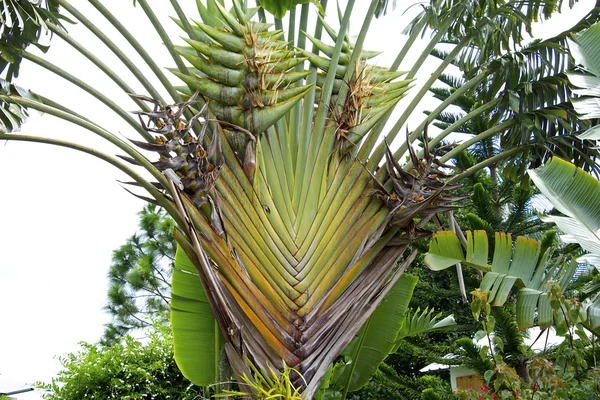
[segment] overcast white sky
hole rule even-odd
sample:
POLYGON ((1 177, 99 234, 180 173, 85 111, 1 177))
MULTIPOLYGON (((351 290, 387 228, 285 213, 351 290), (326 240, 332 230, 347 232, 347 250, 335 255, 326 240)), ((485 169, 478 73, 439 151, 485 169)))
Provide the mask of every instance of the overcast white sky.
MULTIPOLYGON (((106 300, 106 276, 113 251, 135 232, 137 225, 137 213, 144 204, 123 190, 115 180, 127 179, 124 175, 106 163, 75 151, 38 144, 3 141, 0 145, 0 277, 0 392, 19 389, 38 380, 47 381, 61 368, 56 356, 77 350, 78 341, 94 342, 99 340, 108 317, 102 310, 106 300)), ((24 62, 18 83, 69 106, 99 122, 113 132, 119 132, 128 137, 135 137, 135 133, 109 110, 89 96, 52 74, 24 62)), ((93 66, 56 37, 46 58, 100 88, 129 110, 135 110, 135 105, 93 66)), ((394 58, 404 39, 400 34, 408 19, 401 17, 403 7, 400 1, 397 10, 372 24, 366 48, 386 51, 379 61, 385 63, 394 58)), ((33 115, 23 129, 24 134, 51 135, 102 148, 112 155, 116 152, 90 133, 48 116, 33 115)), ((144 43, 160 65, 168 66, 172 64, 160 40, 146 22, 139 9, 134 9, 130 1, 103 2, 126 20, 128 28, 138 37, 146 37, 144 43)), ((71 26, 67 29, 79 41, 85 43, 109 65, 117 65, 114 58, 80 26, 71 26)), ((577 19, 563 17, 558 22, 542 27, 549 33, 561 31, 577 19)), ((174 14, 163 0, 157 12, 176 36, 180 32, 165 17, 174 14)), ((359 31, 362 13, 357 10, 352 28, 354 35, 359 31)), ((17 397, 23 400, 40 398, 36 392, 17 397)), ((113 31, 97 17, 97 26, 108 32, 113 31)), ((84 1, 73 1, 82 11, 90 8, 84 1)), ((576 15, 583 15, 589 7, 589 2, 576 15)), ((134 58, 133 52, 123 42, 123 48, 134 58)), ((190 16, 198 20, 195 10, 190 8, 190 16)), ((142 91, 140 85, 130 84, 137 90, 142 91)), ((124 69, 114 67, 128 77, 124 69)), ((420 123, 421 115, 411 125, 420 123)), ((362 1, 357 7, 366 8, 362 1)))

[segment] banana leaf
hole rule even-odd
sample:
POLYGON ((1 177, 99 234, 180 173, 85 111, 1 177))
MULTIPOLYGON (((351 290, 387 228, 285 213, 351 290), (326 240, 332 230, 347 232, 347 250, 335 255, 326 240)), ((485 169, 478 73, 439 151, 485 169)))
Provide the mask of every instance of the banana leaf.
MULTIPOLYGON (((567 73, 570 83, 578 88, 573 89, 573 92, 581 97, 571 100, 573 106, 583 119, 594 119, 600 117, 600 45, 600 24, 595 24, 585 31, 575 36, 575 41, 568 40, 570 49, 576 64, 582 65, 587 72, 571 72, 567 73)), ((598 125, 577 136, 581 139, 594 140, 600 140, 600 129, 598 125)))
POLYGON ((494 306, 501 306, 506 303, 513 288, 518 288, 516 300, 516 316, 519 329, 531 328, 534 324, 535 317, 537 314, 537 323, 542 329, 551 326, 553 322, 553 314, 550 302, 546 295, 546 283, 551 280, 556 281, 563 289, 567 287, 576 271, 577 263, 572 260, 549 260, 550 249, 541 254, 541 242, 529 238, 518 237, 514 245, 510 234, 496 233, 495 237, 496 243, 492 264, 488 266, 488 239, 485 231, 466 232, 468 247, 465 255, 455 232, 442 230, 434 235, 424 261, 433 270, 445 269, 458 262, 487 272, 480 285, 481 290, 488 292, 488 302, 494 306))
POLYGON ((417 277, 405 274, 401 276, 372 315, 363 326, 356 337, 349 345, 342 354, 350 358, 350 363, 344 366, 344 370, 337 379, 337 385, 343 388, 343 393, 358 390, 368 382, 383 360, 391 353, 395 346, 396 340, 404 322, 409 303, 418 279, 417 277))
MULTIPOLYGON (((572 164, 559 158, 555 157, 543 167, 528 171, 535 184, 548 199, 564 216, 549 215, 542 218, 546 221, 554 222, 565 234, 560 237, 565 243, 577 243, 589 253, 579 258, 578 262, 588 262, 600 270, 600 183, 591 175, 572 164)), ((594 329, 600 326, 600 295, 596 294, 589 297, 583 304, 583 311, 586 316, 586 322, 590 328, 594 329)))
POLYGON ((214 315, 207 300, 196 269, 182 249, 178 246, 175 259, 175 266, 172 276, 171 319, 173 331, 174 351, 176 363, 184 376, 197 386, 208 386, 218 380, 219 359, 222 343, 214 315))
POLYGON ((579 243, 583 249, 590 253, 577 260, 590 262, 600 270, 600 183, 594 177, 572 164, 559 158, 555 157, 543 167, 528 171, 531 178, 536 185, 554 206, 559 211, 566 216, 558 216, 550 215, 543 217, 543 221, 554 222, 565 234, 560 237, 565 243, 579 243))

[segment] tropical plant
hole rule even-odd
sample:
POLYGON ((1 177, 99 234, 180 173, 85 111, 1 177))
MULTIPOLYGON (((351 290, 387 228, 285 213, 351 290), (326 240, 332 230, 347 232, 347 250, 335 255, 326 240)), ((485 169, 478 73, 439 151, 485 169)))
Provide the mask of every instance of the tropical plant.
MULTIPOLYGON (((494 232, 503 232, 519 235, 538 234, 548 229, 537 217, 537 213, 532 204, 534 197, 538 192, 535 186, 531 185, 527 175, 517 175, 516 172, 521 166, 515 166, 516 159, 511 158, 487 166, 487 170, 482 170, 468 177, 463 183, 459 193, 471 193, 470 204, 466 204, 455 214, 461 228, 473 230, 484 229, 491 238, 494 232)), ((467 123, 459 126, 454 125, 481 103, 478 98, 485 99, 485 94, 475 91, 455 99, 452 104, 457 111, 440 113, 432 124, 438 128, 475 136, 485 133, 484 138, 473 144, 469 150, 456 153, 452 163, 458 171, 465 171, 477 164, 497 155, 502 147, 499 134, 496 128, 497 115, 501 112, 496 104, 492 102, 493 109, 488 113, 478 115, 467 123)), ((439 79, 449 88, 439 87, 431 88, 435 98, 444 101, 464 83, 464 79, 443 75, 439 79)))
POLYGON ((132 330, 146 328, 160 321, 167 322, 168 317, 171 287, 171 280, 176 244, 172 234, 174 222, 164 211, 152 204, 145 206, 139 214, 139 225, 140 231, 127 239, 126 243, 113 252, 113 259, 109 271, 108 305, 104 308, 114 319, 106 325, 102 343, 107 344, 115 342, 132 330))
POLYGON ((555 223, 560 230, 566 234, 560 237, 565 243, 577 243, 589 253, 584 255, 577 260, 581 262, 588 262, 600 269, 600 183, 595 178, 568 162, 554 157, 550 162, 543 167, 529 171, 530 176, 540 190, 563 216, 548 215, 543 217, 547 221, 555 223))
MULTIPOLYGON (((148 95, 131 96, 139 110, 139 122, 98 89, 26 50, 22 57, 49 70, 89 92, 113 110, 148 142, 131 141, 137 148, 159 152, 159 161, 151 162, 140 151, 94 121, 46 98, 28 99, 14 93, 0 95, 0 101, 45 112, 84 127, 118 147, 126 160, 142 167, 158 182, 151 182, 122 160, 82 145, 51 138, 1 133, 0 139, 40 142, 72 148, 99 157, 125 172, 151 196, 140 196, 163 207, 176 223, 175 238, 180 246, 174 270, 171 307, 176 359, 185 376, 203 386, 217 378, 215 364, 221 343, 239 382, 253 375, 247 360, 266 376, 271 369, 282 371, 291 367, 290 379, 310 399, 337 369, 332 364, 368 322, 386 295, 397 289, 402 275, 417 253, 404 254, 412 241, 429 235, 422 228, 433 213, 449 210, 458 198, 443 196, 452 184, 482 168, 524 151, 518 144, 446 181, 442 163, 428 152, 427 124, 455 99, 502 72, 499 61, 512 43, 519 43, 542 11, 545 19, 558 9, 543 2, 431 2, 411 25, 407 43, 390 69, 369 65, 366 61, 377 54, 361 48, 380 0, 371 1, 356 41, 350 40, 348 27, 355 1, 350 0, 340 13, 339 29, 332 28, 322 17, 317 21, 314 35, 307 34, 310 4, 290 8, 290 31, 282 32, 283 20, 274 19, 276 30, 272 30, 264 10, 233 1, 231 10, 215 0, 197 3, 201 21, 193 24, 175 0, 171 1, 188 45, 174 46, 147 0, 136 1, 158 33, 177 67, 170 69, 186 86, 174 87, 153 58, 99 0, 88 0, 139 53, 173 101, 166 101, 126 53, 66 0, 55 1, 109 47, 139 81, 148 95), (474 43, 481 49, 477 73, 436 108, 396 149, 388 147, 402 130, 408 118, 439 75, 474 43), (431 49, 444 39, 457 43, 379 142, 391 110, 404 95, 431 49), (431 31, 431 39, 408 73, 395 72, 417 37, 431 31), (423 137, 423 157, 418 158, 412 143, 423 137), (410 168, 398 162, 408 150, 410 168), (333 46, 320 39, 324 29, 333 46)), ((124 79, 52 21, 46 20, 49 30, 78 50, 128 94, 134 92, 124 79)), ((350 364, 352 371, 370 371, 382 354, 394 348, 398 330, 372 330, 379 355, 374 361, 350 364)), ((453 150, 460 151, 483 137, 476 137, 453 150)), ((471 113, 468 119, 489 109, 485 107, 471 113)), ((441 141, 449 131, 434 138, 441 141)))
MULTIPOLYGON (((580 114, 582 119, 595 119, 600 118, 600 108, 597 102, 600 95, 598 88, 600 81, 600 59, 597 53, 598 46, 597 43, 600 36, 600 25, 596 24, 585 31, 577 35, 575 41, 570 41, 569 45, 575 61, 583 70, 577 71, 569 71, 568 78, 571 84, 576 87, 573 92, 581 97, 574 100, 573 105, 576 111, 580 114)), ((579 136, 580 139, 595 140, 600 140, 600 128, 596 125, 579 136)))
MULTIPOLYGON (((474 42, 453 63, 461 72, 463 76, 442 75, 440 80, 445 86, 433 88, 436 98, 442 99, 483 68, 500 69, 476 88, 472 96, 461 96, 453 103, 459 107, 457 112, 445 112, 436 118, 441 129, 475 135, 479 142, 475 144, 475 139, 465 142, 474 144, 474 153, 480 157, 491 158, 501 150, 521 145, 524 149, 523 156, 504 161, 506 177, 518 181, 528 168, 539 167, 551 154, 571 160, 578 166, 598 175, 599 171, 594 159, 598 156, 597 150, 588 144, 580 134, 596 123, 581 115, 571 102, 572 94, 567 74, 573 66, 569 42, 571 35, 583 31, 598 21, 599 7, 597 2, 595 7, 577 23, 554 36, 529 42, 514 43, 513 50, 487 63, 481 63, 488 56, 490 48, 498 44, 492 38, 486 42, 474 42), (468 118, 480 107, 488 107, 491 111, 468 118)), ((442 57, 448 52, 437 48, 431 54, 442 57)), ((495 180, 495 162, 489 164, 491 178, 495 180)), ((455 149, 449 154, 457 154, 455 149)))
MULTIPOLYGON (((578 258, 578 262, 588 262, 600 270, 600 199, 600 183, 593 177, 570 163, 554 157, 547 165, 529 172, 531 177, 540 190, 564 216, 550 215, 543 217, 549 221, 555 223, 561 231, 566 233, 560 237, 565 243, 576 243, 589 253, 578 258)), ((597 329, 600 325, 600 296, 597 285, 589 284, 584 310, 586 317, 587 328, 593 330, 596 335, 600 333, 597 329)))
POLYGON ((593 338, 589 338, 581 323, 580 302, 572 298, 566 298, 557 285, 552 285, 548 296, 559 320, 556 326, 557 334, 566 338, 562 343, 533 357, 526 361, 511 365, 505 357, 508 343, 500 336, 490 337, 497 322, 492 313, 504 318, 501 314, 492 312, 501 308, 492 309, 487 301, 488 292, 477 290, 473 292, 472 310, 475 317, 481 318, 484 329, 476 334, 475 338, 486 336, 488 345, 476 346, 470 338, 460 339, 464 350, 462 360, 485 378, 486 384, 478 390, 468 390, 459 394, 459 398, 483 399, 496 398, 529 399, 533 398, 580 399, 596 398, 599 392, 598 371, 594 357, 588 364, 586 354, 598 354, 593 338))
POLYGON ((10 81, 19 74, 19 67, 22 60, 22 53, 29 45, 33 45, 45 53, 49 47, 40 42, 42 33, 50 34, 46 22, 50 22, 64 28, 60 20, 66 19, 64 15, 60 14, 58 4, 55 0, 12 0, 3 2, 0 6, 0 72, 6 71, 7 80, 10 81))
POLYGON ((442 231, 435 233, 426 256, 425 263, 434 270, 447 268, 459 262, 480 270, 485 274, 478 291, 486 294, 486 302, 494 306, 500 306, 506 303, 513 287, 519 288, 516 305, 516 318, 519 329, 534 327, 534 320, 537 316, 537 324, 544 329, 554 324, 553 308, 547 294, 551 288, 547 284, 551 281, 560 288, 566 288, 571 281, 578 265, 574 260, 550 259, 551 248, 541 253, 542 242, 519 236, 514 244, 510 234, 496 233, 495 248, 492 264, 488 265, 488 240, 485 231, 466 232, 467 246, 465 254, 456 234, 450 231, 442 231))

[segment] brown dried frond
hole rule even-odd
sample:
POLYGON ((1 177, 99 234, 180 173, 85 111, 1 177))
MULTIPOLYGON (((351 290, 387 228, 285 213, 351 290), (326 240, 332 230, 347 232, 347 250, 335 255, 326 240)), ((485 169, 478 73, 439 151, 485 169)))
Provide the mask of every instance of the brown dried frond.
MULTIPOLYGON (((387 147, 387 157, 385 166, 388 173, 388 179, 384 184, 374 179, 376 188, 372 194, 381 200, 391 211, 391 224, 400 226, 404 226, 411 221, 417 214, 430 214, 454 209, 453 204, 465 197, 444 197, 442 193, 458 186, 448 186, 442 179, 449 176, 443 171, 433 165, 441 165, 434 155, 429 154, 427 132, 425 128, 424 139, 426 154, 423 158, 419 158, 410 144, 408 148, 413 167, 410 171, 405 171, 394 158, 392 152, 387 147)), ((409 137, 407 130, 407 142, 409 137)))

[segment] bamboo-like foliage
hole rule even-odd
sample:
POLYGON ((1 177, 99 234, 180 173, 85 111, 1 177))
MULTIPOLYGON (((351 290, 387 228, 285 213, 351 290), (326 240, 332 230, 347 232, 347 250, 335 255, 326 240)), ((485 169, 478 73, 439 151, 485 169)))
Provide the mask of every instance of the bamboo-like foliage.
MULTIPOLYGON (((139 53, 173 100, 166 101, 121 49, 66 0, 55 1, 103 41, 141 83, 149 95, 132 96, 138 107, 139 122, 100 91, 58 67, 26 51, 22 57, 74 83, 105 103, 147 141, 133 141, 134 147, 103 127, 46 98, 28 99, 12 92, 0 95, 1 102, 36 109, 74 123, 101 136, 125 152, 124 159, 146 169, 157 182, 151 183, 122 161, 89 148, 59 140, 14 134, 0 134, 1 139, 36 141, 70 147, 100 157, 129 174, 151 196, 143 198, 163 206, 177 223, 175 238, 195 268, 205 294, 196 287, 173 288, 177 312, 192 313, 202 302, 211 306, 231 365, 238 378, 251 373, 247 361, 264 373, 286 370, 306 398, 312 398, 327 370, 396 283, 413 257, 397 268, 397 263, 412 240, 428 236, 422 229, 431 213, 450 210, 458 198, 445 197, 447 168, 428 150, 427 123, 457 98, 476 87, 492 72, 485 69, 448 97, 396 150, 388 146, 398 135, 423 95, 468 43, 494 33, 500 19, 508 33, 486 51, 492 57, 503 50, 501 44, 520 39, 521 30, 538 14, 542 2, 534 2, 522 10, 520 1, 502 7, 491 3, 474 14, 470 2, 435 2, 412 24, 407 44, 390 70, 368 64, 376 54, 361 48, 372 18, 381 5, 379 0, 372 0, 356 42, 349 39, 348 28, 355 1, 350 0, 339 14, 339 29, 332 28, 320 16, 313 35, 307 34, 309 3, 291 9, 287 39, 277 18, 274 31, 263 10, 235 0, 230 9, 217 0, 197 2, 201 22, 191 22, 175 0, 171 1, 188 46, 174 46, 146 0, 136 0, 164 42, 177 68, 170 69, 186 85, 174 88, 156 63, 125 28, 98 0, 88 0, 139 53), (382 141, 378 141, 391 110, 405 94, 423 61, 438 42, 449 35, 463 38, 429 78, 382 141), (429 26, 435 35, 408 73, 395 71, 413 42, 429 26), (411 144, 418 138, 424 139, 421 159, 411 144), (159 158, 148 159, 135 148, 157 152, 159 158), (408 154, 410 169, 398 162, 408 154), (300 10, 299 27, 294 26, 300 10)), ((130 85, 50 20, 47 27, 89 59, 129 94, 130 85)), ((467 174, 489 163, 520 152, 511 148, 472 168, 467 174)), ((187 267, 176 274, 193 287, 193 272, 187 267)), ((189 326, 177 325, 174 334, 187 334, 189 326)))

